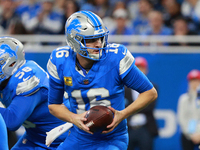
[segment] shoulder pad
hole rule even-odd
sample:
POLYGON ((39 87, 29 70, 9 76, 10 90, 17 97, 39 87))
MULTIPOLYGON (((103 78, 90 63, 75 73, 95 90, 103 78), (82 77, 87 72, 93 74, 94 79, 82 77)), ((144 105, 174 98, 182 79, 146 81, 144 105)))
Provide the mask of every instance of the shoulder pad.
POLYGON ((25 65, 24 65, 20 68, 18 70, 13 76, 11 79, 12 79, 12 85, 14 86, 10 86, 15 90, 13 90, 16 95, 23 95, 25 96, 30 95, 34 93, 38 90, 40 89, 40 87, 48 88, 48 76, 46 72, 36 63, 33 61, 27 61, 25 65))
POLYGON ((128 50, 124 45, 118 44, 112 43, 114 44, 109 44, 107 48, 109 60, 112 60, 116 62, 116 61, 118 62, 122 60, 122 59, 128 55, 129 55, 130 52, 128 50))
POLYGON ((53 62, 55 58, 57 58, 64 59, 68 57, 71 50, 72 49, 68 46, 63 46, 65 47, 60 47, 52 51, 50 58, 53 62))
POLYGON ((122 55, 122 57, 126 55, 127 51, 127 48, 123 45, 114 43, 113 44, 109 44, 108 46, 108 50, 110 53, 113 52, 118 55, 122 55))
POLYGON ((129 71, 129 69, 134 62, 134 58, 127 48, 123 45, 119 44, 112 43, 114 44, 109 44, 107 48, 108 52, 108 57, 109 61, 114 62, 112 63, 118 65, 119 69, 119 75, 120 75, 124 74, 128 69, 129 71))
POLYGON ((65 47, 60 47, 54 50, 51 55, 47 65, 47 69, 49 74, 55 78, 55 79, 60 80, 60 78, 58 74, 58 70, 62 70, 62 67, 64 63, 63 62, 70 56, 68 55, 72 55, 73 51, 69 46, 63 46, 65 47))

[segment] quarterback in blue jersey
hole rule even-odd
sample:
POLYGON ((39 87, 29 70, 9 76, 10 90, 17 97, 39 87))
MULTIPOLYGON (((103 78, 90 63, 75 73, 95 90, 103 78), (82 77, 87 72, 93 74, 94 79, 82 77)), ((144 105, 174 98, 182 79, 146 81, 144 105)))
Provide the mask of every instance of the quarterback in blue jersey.
POLYGON ((69 17, 66 23, 66 32, 67 46, 58 48, 53 51, 47 65, 47 69, 50 76, 49 81, 49 109, 51 113, 60 119, 74 124, 74 128, 71 128, 67 138, 58 148, 58 150, 70 149, 77 150, 123 150, 127 149, 128 141, 128 137, 126 121, 127 117, 137 112, 149 104, 157 98, 157 92, 145 75, 134 65, 134 58, 125 46, 117 44, 108 44, 108 31, 100 18, 95 14, 89 11, 81 11, 73 14, 69 17), (102 133, 93 133, 89 131, 89 129, 83 122, 87 120, 84 116, 90 108, 97 105, 101 105, 108 106, 114 113, 114 118, 112 123, 107 126, 108 130, 102 131, 102 133), (140 95, 137 100, 126 108, 124 102, 124 85, 138 91, 140 95), (63 95, 65 92, 65 98, 69 100, 71 108, 70 112, 63 104, 63 95))
POLYGON ((0 101, 4 104, 6 108, 0 108, 0 113, 4 119, 6 125, 9 130, 16 130, 23 124, 26 131, 16 144, 11 150, 24 150, 22 149, 31 150, 43 150, 45 149, 52 150, 56 149, 59 144, 66 138, 67 133, 63 135, 53 142, 50 147, 45 146, 46 133, 52 129, 64 123, 64 122, 49 113, 48 104, 48 90, 49 86, 48 79, 48 74, 37 64, 33 61, 25 60, 23 46, 21 42, 16 39, 9 37, 2 37, 0 40, 0 101))
POLYGON ((0 146, 1 150, 8 150, 8 142, 7 129, 3 118, 2 117, 1 113, 0 116, 0 131, 1 135, 0 146))

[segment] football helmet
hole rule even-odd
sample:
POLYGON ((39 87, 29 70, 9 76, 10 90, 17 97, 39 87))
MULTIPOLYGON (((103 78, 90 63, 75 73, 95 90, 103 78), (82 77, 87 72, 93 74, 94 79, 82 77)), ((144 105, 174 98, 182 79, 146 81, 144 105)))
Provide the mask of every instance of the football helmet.
POLYGON ((108 30, 102 21, 100 17, 93 13, 89 11, 80 11, 71 15, 66 22, 65 29, 66 40, 68 45, 76 52, 80 54, 82 56, 86 58, 91 59, 96 61, 102 59, 104 59, 106 56, 106 51, 108 36, 109 31, 108 30), (102 47, 100 48, 96 48, 86 47, 86 40, 89 39, 94 39, 96 38, 100 38, 102 43, 102 47), (97 54, 93 54, 89 53, 87 49, 92 49, 97 50, 100 52, 97 54))
POLYGON ((21 65, 24 64, 25 60, 24 53, 23 44, 18 40, 14 38, 10 37, 0 37, 0 84, 5 80, 7 79, 14 74, 21 65))

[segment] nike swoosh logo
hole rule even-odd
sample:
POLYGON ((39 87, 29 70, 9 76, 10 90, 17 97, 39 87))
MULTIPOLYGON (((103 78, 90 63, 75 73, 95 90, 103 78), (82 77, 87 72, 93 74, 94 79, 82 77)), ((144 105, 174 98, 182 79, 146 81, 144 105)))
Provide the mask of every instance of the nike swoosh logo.
POLYGON ((26 77, 28 78, 23 78, 23 81, 27 81, 28 80, 30 76, 26 77))
POLYGON ((124 55, 126 54, 126 49, 124 52, 121 53, 124 55))

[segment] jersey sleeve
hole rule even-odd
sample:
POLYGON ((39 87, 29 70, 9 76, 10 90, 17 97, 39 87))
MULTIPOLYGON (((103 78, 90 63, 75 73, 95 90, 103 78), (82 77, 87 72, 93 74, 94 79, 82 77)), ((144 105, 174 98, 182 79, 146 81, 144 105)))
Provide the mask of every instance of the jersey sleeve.
POLYGON ((149 80, 135 65, 135 60, 132 54, 124 47, 122 47, 124 50, 124 57, 120 60, 119 67, 119 73, 122 80, 126 86, 135 90, 139 92, 140 93, 144 92, 153 88, 153 86, 151 82, 149 80))
POLYGON ((63 99, 64 89, 62 78, 60 78, 61 71, 61 69, 62 71, 61 66, 56 58, 56 52, 58 51, 54 50, 51 55, 47 65, 47 71, 49 75, 49 96, 48 98, 49 104, 59 104, 63 103, 63 99))
POLYGON ((134 90, 139 91, 137 92, 142 93, 149 90, 153 88, 153 85, 152 84, 146 76, 147 75, 145 75, 133 64, 130 69, 129 71, 123 79, 124 84, 128 87, 133 89, 134 90))

